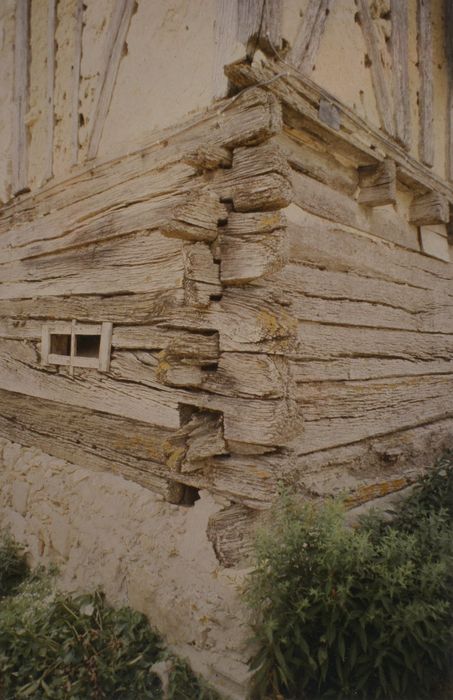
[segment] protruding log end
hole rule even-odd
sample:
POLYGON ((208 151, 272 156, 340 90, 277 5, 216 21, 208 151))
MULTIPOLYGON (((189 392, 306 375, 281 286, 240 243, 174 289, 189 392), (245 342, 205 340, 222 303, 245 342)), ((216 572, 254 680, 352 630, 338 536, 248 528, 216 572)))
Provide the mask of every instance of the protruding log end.
POLYGON ((359 168, 359 182, 360 190, 358 200, 360 204, 373 207, 396 203, 396 165, 393 160, 387 159, 375 165, 367 166, 359 168))

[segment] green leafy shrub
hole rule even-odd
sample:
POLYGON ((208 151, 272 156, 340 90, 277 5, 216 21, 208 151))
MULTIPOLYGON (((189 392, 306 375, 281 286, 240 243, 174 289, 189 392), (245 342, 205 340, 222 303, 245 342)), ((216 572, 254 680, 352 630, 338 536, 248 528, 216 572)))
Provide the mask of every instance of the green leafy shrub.
POLYGON ((184 662, 168 655, 158 635, 152 630, 144 616, 128 608, 115 609, 108 605, 100 592, 76 597, 63 596, 54 591, 52 577, 40 572, 29 577, 18 589, 16 595, 3 598, 0 603, 0 700, 44 699, 67 700, 163 700, 161 681, 151 670, 152 664, 163 659, 171 659, 173 663, 167 700, 215 700, 219 697, 201 682, 184 662))
POLYGON ((180 659, 176 659, 170 674, 167 694, 168 700, 220 700, 219 695, 196 676, 186 662, 180 659))
POLYGON ((452 486, 453 462, 448 457, 427 477, 423 479, 390 523, 379 514, 366 518, 354 530, 346 525, 342 506, 331 502, 321 507, 299 504, 291 497, 284 497, 273 514, 271 524, 258 537, 256 568, 251 578, 247 596, 254 613, 256 653, 252 661, 254 673, 254 698, 322 698, 374 700, 380 698, 403 700, 434 699, 439 680, 446 680, 452 659, 453 637, 453 539, 452 514, 448 493, 452 486))
POLYGON ((47 698, 80 700, 95 699, 121 700, 141 698, 160 698, 160 680, 148 670, 161 651, 161 643, 143 616, 127 608, 116 610, 108 606, 100 593, 73 598, 58 596, 50 600, 43 597, 40 585, 35 583, 0 607, 0 664, 2 689, 5 700, 24 698, 47 698))
POLYGON ((14 541, 9 535, 5 534, 0 540, 0 598, 6 595, 10 595, 16 590, 18 585, 25 579, 28 573, 28 568, 26 562, 24 549, 14 541))

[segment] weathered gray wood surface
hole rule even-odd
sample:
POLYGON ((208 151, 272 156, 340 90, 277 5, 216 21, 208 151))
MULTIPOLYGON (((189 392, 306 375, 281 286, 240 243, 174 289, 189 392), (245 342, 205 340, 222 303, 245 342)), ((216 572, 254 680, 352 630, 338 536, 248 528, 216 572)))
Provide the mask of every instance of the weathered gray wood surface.
POLYGON ((281 39, 282 0, 237 0, 238 13, 237 24, 237 35, 239 40, 246 45, 248 55, 253 56, 254 51, 259 47, 280 49, 281 39))
POLYGON ((453 416, 451 397, 453 389, 453 374, 390 379, 380 379, 332 383, 328 382, 302 384, 299 400, 304 418, 304 428, 294 447, 300 455, 355 442, 375 436, 390 434, 398 430, 411 428, 453 416))
POLYGON ((28 108, 29 88, 29 32, 30 10, 30 0, 18 0, 16 4, 15 16, 14 71, 14 112, 13 126, 12 189, 15 194, 27 188, 28 182, 28 134, 26 122, 26 116, 28 108))
POLYGON ((392 58, 393 92, 395 123, 395 135, 406 149, 410 146, 411 140, 410 88, 409 83, 409 55, 408 51, 409 33, 408 0, 391 0, 391 37, 390 41, 392 58))
POLYGON ((136 7, 136 0, 116 0, 106 33, 105 63, 103 72, 100 77, 100 82, 95 102, 94 112, 92 118, 92 126, 89 138, 88 153, 88 158, 94 158, 97 154, 112 96, 121 59, 124 53, 124 45, 132 16, 136 7))
POLYGON ((309 125, 311 134, 319 134, 325 144, 331 145, 337 154, 355 160, 358 165, 373 164, 387 157, 395 160, 399 179, 408 186, 422 192, 437 190, 453 202, 453 187, 443 179, 437 176, 410 155, 392 139, 388 137, 380 130, 371 125, 320 87, 307 77, 291 73, 286 66, 275 61, 264 63, 260 61, 251 65, 245 62, 235 63, 226 68, 227 75, 234 84, 243 87, 265 83, 265 89, 282 100, 285 123, 293 128, 305 128, 309 125), (340 125, 340 129, 332 129, 319 119, 319 105, 322 100, 326 100, 332 104, 338 112, 340 125))
POLYGON ((387 159, 375 166, 365 166, 359 169, 359 181, 360 191, 358 199, 360 204, 372 207, 396 203, 396 166, 394 161, 387 159))
POLYGON ((49 0, 48 5, 47 47, 47 93, 46 97, 47 121, 47 138, 46 161, 45 175, 47 180, 53 176, 53 152, 54 130, 54 93, 55 71, 55 40, 56 18, 56 11, 57 5, 56 0, 49 0))
POLYGON ((453 447, 453 420, 449 418, 426 425, 355 443, 297 457, 292 474, 298 488, 308 496, 344 495, 345 491, 352 492, 351 502, 359 503, 381 496, 405 486, 426 469, 427 464, 432 464, 445 449, 453 447))
MULTIPOLYGON (((49 214, 53 210, 60 210, 64 207, 101 194, 107 196, 111 188, 117 185, 126 186, 128 181, 152 171, 156 172, 165 166, 180 163, 201 144, 211 144, 232 149, 238 146, 255 145, 268 139, 281 129, 281 111, 276 99, 264 91, 258 89, 248 91, 234 100, 226 100, 200 116, 193 118, 186 123, 158 133, 150 142, 150 146, 116 161, 98 165, 93 171, 93 166, 80 165, 73 177, 60 181, 55 181, 33 194, 25 195, 12 201, 0 210, 0 232, 8 231, 14 225, 49 214)), ((84 205, 90 206, 89 200, 84 205)))
POLYGON ((302 72, 309 74, 313 69, 316 56, 329 12, 334 0, 310 0, 305 11, 289 57, 290 62, 298 69, 302 72))
MULTIPOLYGON (((284 104, 285 131, 277 97, 254 87, 178 127, 158 135, 149 148, 112 163, 77 168, 69 181, 56 183, 3 208, 0 215, 0 399, 3 407, 0 432, 63 457, 67 452, 99 469, 113 461, 116 472, 153 488, 173 503, 182 502, 185 486, 208 489, 232 502, 209 528, 223 563, 237 561, 238 542, 254 510, 268 508, 282 481, 315 490, 312 477, 297 472, 307 464, 327 462, 326 491, 336 464, 349 462, 364 473, 365 492, 402 487, 399 470, 382 476, 366 467, 367 445, 376 450, 395 433, 444 424, 452 414, 453 374, 452 266, 420 250, 419 227, 446 219, 453 193, 394 144, 343 109, 337 125, 325 124, 318 114, 323 93, 293 75, 267 85, 284 104), (41 362, 42 324, 113 323, 110 363, 101 374, 87 367, 70 370, 41 362), (58 437, 58 416, 64 406, 66 411, 58 437), (117 435, 119 421, 124 421, 124 440, 117 435)), ((274 77, 274 68, 238 64, 231 74, 238 83, 274 77)), ((349 475, 343 466, 345 483, 354 491, 362 477, 349 475)))
POLYGON ((73 165, 78 164, 79 142, 79 98, 80 78, 82 51, 82 44, 83 22, 84 4, 83 0, 77 0, 75 12, 74 35, 74 50, 73 61, 72 84, 71 107, 71 136, 72 140, 71 155, 73 165))
POLYGON ((413 199, 409 213, 410 221, 416 225, 437 224, 448 223, 450 218, 449 204, 445 197, 437 192, 431 192, 413 199))
POLYGON ((99 294, 137 292, 150 292, 177 288, 183 286, 184 268, 180 243, 162 236, 157 233, 138 233, 130 236, 107 240, 101 245, 94 243, 79 250, 75 255, 73 251, 66 251, 60 254, 43 256, 0 266, 0 298, 7 299, 46 296, 68 296, 72 294, 99 294))
POLYGON ((434 161, 434 144, 433 119, 434 115, 433 94, 433 42, 432 29, 431 0, 417 0, 417 36, 418 64, 420 80, 419 103, 419 150, 420 158, 427 166, 432 166, 434 161))
MULTIPOLYGON (((0 390, 0 435, 26 445, 35 446, 52 455, 95 469, 106 470, 137 482, 167 497, 169 476, 174 476, 166 464, 168 456, 167 445, 173 434, 170 430, 101 412, 91 411, 61 403, 28 397, 17 393, 0 390)), ((277 484, 273 468, 276 460, 271 461, 265 456, 250 457, 239 459, 226 456, 213 460, 211 468, 198 473, 176 475, 179 482, 213 491, 256 509, 264 508, 276 494, 277 484)))

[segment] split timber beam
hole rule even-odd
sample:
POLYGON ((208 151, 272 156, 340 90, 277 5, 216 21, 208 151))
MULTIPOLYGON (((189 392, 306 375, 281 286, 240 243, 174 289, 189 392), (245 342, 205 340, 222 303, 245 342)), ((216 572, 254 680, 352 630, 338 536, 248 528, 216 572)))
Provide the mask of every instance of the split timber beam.
POLYGON ((377 164, 388 159, 393 160, 396 165, 397 179, 418 193, 423 194, 435 190, 444 196, 449 202, 453 204, 453 187, 451 183, 438 177, 428 168, 413 158, 393 139, 387 136, 380 130, 370 125, 332 95, 320 87, 311 80, 289 66, 289 64, 267 59, 261 54, 251 65, 243 61, 236 62, 225 67, 225 73, 234 85, 244 88, 256 85, 260 85, 279 99, 282 103, 284 123, 297 128, 308 128, 322 138, 324 142, 334 144, 336 149, 354 162, 358 167, 377 164), (322 117, 326 102, 337 117, 333 126, 322 117))

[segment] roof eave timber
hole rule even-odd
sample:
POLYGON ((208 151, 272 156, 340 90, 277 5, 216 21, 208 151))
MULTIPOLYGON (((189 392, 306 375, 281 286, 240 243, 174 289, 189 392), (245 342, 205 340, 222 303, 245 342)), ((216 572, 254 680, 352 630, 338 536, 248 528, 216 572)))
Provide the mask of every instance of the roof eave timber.
POLYGON ((358 166, 377 163, 387 159, 395 160, 398 180, 415 191, 422 193, 437 191, 453 203, 453 186, 447 181, 437 176, 427 167, 408 154, 393 138, 389 137, 378 128, 368 123, 328 92, 285 62, 263 58, 261 54, 259 59, 251 65, 243 60, 225 66, 225 72, 232 83, 238 87, 260 86, 274 94, 282 102, 284 123, 294 126, 298 121, 301 128, 306 127, 328 143, 334 143, 355 161, 358 166), (326 119, 326 113, 330 111, 335 119, 326 119))

